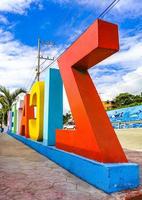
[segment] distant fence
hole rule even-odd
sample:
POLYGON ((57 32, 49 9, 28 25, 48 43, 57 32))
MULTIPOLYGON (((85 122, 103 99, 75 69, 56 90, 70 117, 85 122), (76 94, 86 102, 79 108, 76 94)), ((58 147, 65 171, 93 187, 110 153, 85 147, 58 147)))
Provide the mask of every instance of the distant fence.
POLYGON ((138 106, 137 106, 125 108, 109 111, 107 113, 113 126, 115 129, 130 128, 142 128, 142 105, 138 106))

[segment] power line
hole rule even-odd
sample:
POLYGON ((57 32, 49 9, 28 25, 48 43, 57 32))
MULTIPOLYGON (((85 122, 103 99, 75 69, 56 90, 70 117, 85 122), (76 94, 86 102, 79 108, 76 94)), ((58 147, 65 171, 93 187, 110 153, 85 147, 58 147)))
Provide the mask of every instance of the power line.
MULTIPOLYGON (((109 10, 109 11, 121 0, 114 0, 104 11, 100 14, 98 18, 100 18, 102 15, 104 17, 107 12, 108 14, 108 8, 109 10), (115 2, 115 5, 114 4, 115 2), (113 7, 112 6, 113 4, 113 7)), ((59 54, 61 55, 57 55, 59 56, 51 63, 45 68, 40 72, 42 73, 49 67, 53 64, 59 59, 62 54, 59 54)), ((82 35, 88 28, 81 34, 82 35)), ((69 48, 64 49, 66 50, 69 48)), ((80 37, 79 35, 78 39, 80 37)), ((72 45, 74 42, 71 44, 72 45)))
POLYGON ((32 82, 30 89, 31 89, 32 86, 35 82, 37 78, 37 74, 32 82))
POLYGON ((54 57, 52 58, 46 57, 48 58, 44 58, 45 60, 40 64, 40 68, 43 64, 44 66, 44 63, 50 60, 51 61, 55 60, 54 59, 54 57))
MULTIPOLYGON (((48 65, 48 67, 52 66, 57 60, 58 59, 61 53, 58 53, 54 56, 56 59, 53 60, 53 62, 52 62, 48 65)), ((67 13, 66 17, 65 16, 63 21, 62 24, 65 24, 63 22, 65 22, 67 17, 70 16, 70 12, 69 13, 67 13)), ((44 65, 47 60, 43 61, 43 63, 40 64, 40 66, 44 65)), ((40 73, 43 73, 46 69, 43 69, 41 68, 42 69, 40 73)), ((87 17, 87 20, 90 17, 90 15, 87 17)), ((63 51, 65 50, 64 48, 61 49, 61 51, 63 50, 63 51)), ((76 20, 74 22, 76 22, 76 20)), ((86 20, 86 19, 85 19, 86 20)), ((60 41, 60 40, 59 40, 60 41)), ((66 49, 67 49, 67 48, 66 49)))
MULTIPOLYGON (((113 8, 121 1, 119 0, 114 0, 101 14, 96 18, 102 18, 113 8)), ((51 66, 60 58, 63 53, 58 53, 60 54, 56 53, 58 54, 54 57, 56 57, 53 62, 52 62, 48 65, 42 70, 41 71, 40 73, 42 73, 51 66)), ((85 29, 86 30, 82 32, 77 38, 78 38, 85 32, 87 32, 85 31, 89 28, 85 29)), ((64 47, 63 50, 62 48, 63 52, 67 50, 69 47, 67 47, 64 51, 64 47)), ((71 46, 75 41, 70 44, 71 46)), ((33 82, 31 86, 32 88, 32 86, 34 82, 33 82)), ((36 80, 36 79, 37 78, 33 79, 36 80)))
POLYGON ((60 56, 57 57, 57 58, 46 67, 39 73, 42 73, 48 68, 55 63, 60 56))
MULTIPOLYGON (((54 57, 55 58, 56 56, 56 60, 54 59, 53 58, 53 62, 52 62, 48 65, 52 64, 51 65, 55 63, 56 62, 58 58, 57 58, 60 54, 61 53, 57 53, 54 57), (55 61, 55 62, 54 63, 54 61, 55 61)), ((66 16, 65 16, 63 21, 62 22, 63 25, 66 20, 69 15, 70 17, 71 9, 70 12, 68 12, 66 16)), ((43 64, 42 62, 40 66, 44 65, 47 60, 43 61, 43 64)), ((64 52, 64 48, 62 48, 61 51, 63 50, 64 52)), ((41 74, 44 70, 44 68, 42 72, 41 70, 41 74)), ((58 43, 60 40, 62 39, 58 40, 58 43)), ((76 20, 73 21, 76 22, 76 20)), ((42 68, 41 67, 41 69, 42 69, 42 68)))
POLYGON ((41 46, 42 44, 46 45, 44 44, 49 45, 53 44, 50 42, 41 41, 39 37, 38 40, 38 64, 36 69, 37 73, 36 74, 38 82, 40 79, 40 69, 41 65, 43 65, 47 60, 53 60, 55 59, 48 57, 50 56, 44 57, 41 55, 41 46), (44 61, 42 64, 40 62, 41 59, 45 60, 44 61))
MULTIPOLYGON (((31 67, 31 71, 30 76, 31 74, 30 78, 27 78, 25 84, 25 88, 29 88, 31 84, 32 81, 33 83, 33 76, 34 76, 34 80, 36 80, 35 77, 36 76, 37 79, 37 76, 35 75, 34 75, 36 71, 37 71, 37 67, 36 62, 37 62, 37 58, 44 59, 44 62, 39 65, 41 66, 48 60, 53 60, 53 58, 49 58, 48 56, 46 57, 44 57, 38 54, 38 55, 35 60, 32 69, 31 67), (36 70, 35 69, 36 66, 36 70)), ((50 42, 40 41, 40 43, 46 45, 44 44, 52 45, 54 44, 50 42)))
MULTIPOLYGON (((64 24, 67 18, 68 17, 69 17, 72 11, 72 9, 70 9, 70 10, 64 18, 63 17, 62 24, 64 24)), ((43 64, 44 66, 44 63, 48 60, 46 59, 40 64, 40 68, 43 64)), ((34 79, 36 82, 37 75, 36 75, 34 79)), ((55 60, 53 59, 55 58, 51 59, 49 60, 55 60)), ((32 86, 34 82, 33 80, 32 84, 32 86)), ((57 57, 57 54, 56 55, 57 57)))
POLYGON ((29 88, 27 87, 29 86, 31 82, 31 78, 33 77, 35 70, 35 66, 37 58, 34 60, 33 68, 32 66, 31 70, 31 74, 30 78, 27 79, 25 83, 25 88, 29 88))
POLYGON ((114 7, 121 1, 119 0, 115 0, 101 13, 98 17, 98 18, 102 18, 114 7))

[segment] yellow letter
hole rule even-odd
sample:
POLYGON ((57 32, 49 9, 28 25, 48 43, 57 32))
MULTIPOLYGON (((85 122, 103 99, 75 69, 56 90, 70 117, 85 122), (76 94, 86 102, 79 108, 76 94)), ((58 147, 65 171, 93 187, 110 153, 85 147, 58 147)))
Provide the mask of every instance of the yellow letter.
POLYGON ((36 108, 36 116, 32 119, 29 120, 29 135, 31 139, 38 141, 42 141, 43 139, 43 124, 44 108, 44 82, 36 82, 33 86, 30 93, 30 106, 35 106, 36 108))

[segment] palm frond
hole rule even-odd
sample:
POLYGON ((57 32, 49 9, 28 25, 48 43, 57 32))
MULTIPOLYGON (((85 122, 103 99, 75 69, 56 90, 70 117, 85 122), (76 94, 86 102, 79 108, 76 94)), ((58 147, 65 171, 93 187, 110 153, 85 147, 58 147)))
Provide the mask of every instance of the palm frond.
POLYGON ((22 88, 18 89, 17 89, 11 94, 11 98, 13 102, 15 101, 17 96, 22 93, 26 93, 26 90, 22 88))
POLYGON ((0 97, 0 103, 2 107, 2 109, 1 107, 2 112, 6 113, 9 109, 9 105, 7 103, 6 99, 4 97, 0 97))
POLYGON ((9 89, 8 89, 5 87, 1 85, 0 86, 0 94, 6 96, 8 99, 10 97, 10 93, 9 89))
POLYGON ((16 90, 12 93, 10 93, 9 89, 8 89, 5 87, 0 85, 0 103, 2 106, 2 108, 0 109, 4 116, 8 115, 7 114, 7 111, 11 110, 13 102, 15 101, 17 96, 22 93, 26 93, 26 90, 22 88, 16 90))

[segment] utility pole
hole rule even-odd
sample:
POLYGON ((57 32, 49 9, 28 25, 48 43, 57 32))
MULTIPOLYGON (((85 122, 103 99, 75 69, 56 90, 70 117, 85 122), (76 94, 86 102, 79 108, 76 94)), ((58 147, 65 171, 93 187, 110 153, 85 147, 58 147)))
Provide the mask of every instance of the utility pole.
POLYGON ((48 57, 50 56, 45 57, 41 56, 41 44, 52 45, 54 44, 51 42, 45 42, 40 40, 40 38, 38 38, 38 61, 36 70, 37 72, 37 81, 41 80, 40 79, 40 68, 42 64, 48 60, 54 61, 52 60, 54 60, 54 56, 53 58, 48 57), (45 60, 41 65, 40 61, 41 59, 44 60, 45 60))
POLYGON ((40 76, 40 38, 38 38, 38 60, 37 73, 37 79, 39 82, 40 76))

